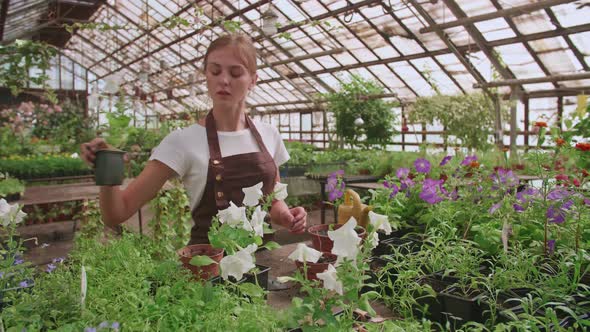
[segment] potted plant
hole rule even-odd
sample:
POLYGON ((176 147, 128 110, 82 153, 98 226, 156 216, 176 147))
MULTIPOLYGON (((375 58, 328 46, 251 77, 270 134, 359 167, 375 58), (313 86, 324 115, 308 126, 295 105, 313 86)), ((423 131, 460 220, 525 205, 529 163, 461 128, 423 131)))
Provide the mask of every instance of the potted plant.
POLYGON ((4 174, 0 173, 0 198, 5 198, 9 202, 19 200, 25 189, 23 182, 17 179, 8 177, 8 174, 4 174))
POLYGON ((253 186, 242 189, 245 195, 242 203, 246 206, 238 207, 232 201, 228 208, 219 211, 213 219, 208 235, 210 244, 197 244, 180 249, 178 253, 183 263, 188 259, 191 271, 199 277, 203 270, 211 271, 209 275, 214 276, 219 273, 219 267, 223 279, 227 280, 231 276, 237 281, 241 280, 244 275, 255 267, 253 254, 259 248, 273 249, 280 247, 276 242, 270 241, 263 245, 263 237, 265 233, 273 232, 264 220, 272 203, 273 199, 283 199, 287 197, 286 184, 276 183, 274 191, 270 194, 263 198, 262 187, 264 183, 261 182, 253 186), (227 256, 223 257, 224 252, 227 256))
POLYGON ((115 106, 115 110, 106 114, 108 125, 105 129, 106 139, 108 143, 108 147, 100 150, 96 152, 95 167, 95 177, 96 185, 103 186, 112 186, 123 184, 125 166, 124 159, 125 152, 119 149, 125 145, 128 134, 128 127, 132 117, 125 114, 126 106, 124 95, 121 92, 115 106))

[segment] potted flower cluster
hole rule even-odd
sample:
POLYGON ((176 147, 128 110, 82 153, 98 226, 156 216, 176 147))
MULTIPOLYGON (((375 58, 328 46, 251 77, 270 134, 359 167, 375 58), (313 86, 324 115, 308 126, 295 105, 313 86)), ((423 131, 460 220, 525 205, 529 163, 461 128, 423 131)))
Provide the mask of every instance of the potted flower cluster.
POLYGON ((272 193, 263 198, 262 181, 254 186, 241 189, 245 195, 243 202, 244 206, 239 207, 231 201, 228 208, 219 211, 212 221, 212 225, 208 234, 210 244, 198 244, 190 245, 179 250, 178 253, 184 266, 192 271, 196 275, 202 279, 208 279, 219 274, 220 269, 223 280, 227 280, 231 277, 238 281, 248 272, 256 267, 253 254, 260 248, 265 248, 271 250, 280 246, 272 240, 263 245, 263 237, 265 233, 273 233, 265 221, 268 211, 274 199, 284 200, 287 196, 287 184, 277 183, 272 193))
POLYGON ((375 312, 368 302, 380 295, 374 291, 362 292, 369 269, 369 263, 371 250, 378 245, 379 239, 377 231, 391 232, 391 228, 386 216, 371 213, 370 222, 367 228, 367 240, 363 241, 355 230, 357 223, 354 217, 350 218, 348 222, 338 229, 327 233, 334 243, 328 257, 336 257, 335 261, 319 264, 319 260, 329 254, 320 252, 301 243, 297 248, 288 258, 294 260, 299 268, 293 276, 278 277, 280 282, 295 282, 301 285, 301 289, 307 296, 303 298, 293 298, 292 324, 301 326, 303 330, 322 328, 331 329, 349 329, 356 324, 358 314, 354 312, 360 309, 375 317, 375 312), (332 315, 338 308, 344 310, 337 316, 332 315))

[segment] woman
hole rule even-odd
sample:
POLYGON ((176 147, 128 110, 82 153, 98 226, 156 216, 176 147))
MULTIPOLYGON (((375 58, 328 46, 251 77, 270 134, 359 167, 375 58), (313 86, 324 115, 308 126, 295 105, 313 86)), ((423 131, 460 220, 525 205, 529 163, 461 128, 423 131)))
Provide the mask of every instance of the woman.
MULTIPOLYGON (((246 97, 257 81, 256 66, 256 50, 248 36, 235 34, 223 36, 212 42, 206 53, 204 62, 208 92, 213 102, 213 108, 206 118, 187 128, 170 133, 154 151, 144 170, 124 191, 117 187, 104 186, 100 188, 100 206, 105 224, 112 226, 122 223, 133 215, 142 206, 155 197, 166 181, 177 176, 181 178, 189 195, 194 223, 189 244, 208 243, 207 233, 213 216, 221 209, 228 207, 230 201, 241 206, 244 195, 241 189, 263 182, 263 194, 270 194, 279 179, 278 167, 290 158, 277 129, 266 124, 252 121, 246 114, 246 97)), ((270 212, 271 220, 287 228, 294 233, 303 233, 306 225, 306 212, 302 207, 288 208, 285 202, 274 200, 270 212)), ((96 150, 106 147, 106 142, 99 137, 81 145, 82 159, 93 165, 96 150)))

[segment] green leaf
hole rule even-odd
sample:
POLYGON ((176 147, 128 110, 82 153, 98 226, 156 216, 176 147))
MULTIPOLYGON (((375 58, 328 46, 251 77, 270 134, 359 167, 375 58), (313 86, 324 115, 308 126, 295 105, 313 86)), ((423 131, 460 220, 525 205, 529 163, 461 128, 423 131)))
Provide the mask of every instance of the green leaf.
POLYGON ((370 304, 369 301, 368 297, 364 296, 367 294, 363 294, 361 297, 359 304, 360 309, 361 309, 369 313, 369 315, 374 316, 376 316, 376 312, 375 311, 370 304))
POLYGON ((206 266, 212 264, 217 264, 217 262, 216 262, 209 257, 207 256, 199 255, 191 258, 189 264, 196 266, 206 266))
POLYGON ((268 250, 272 250, 277 249, 282 247, 277 243, 273 241, 269 241, 262 247, 268 249, 268 250))
POLYGON ((243 283, 238 286, 241 292, 245 295, 255 298, 260 298, 264 296, 264 290, 259 286, 255 284, 249 283, 243 283))

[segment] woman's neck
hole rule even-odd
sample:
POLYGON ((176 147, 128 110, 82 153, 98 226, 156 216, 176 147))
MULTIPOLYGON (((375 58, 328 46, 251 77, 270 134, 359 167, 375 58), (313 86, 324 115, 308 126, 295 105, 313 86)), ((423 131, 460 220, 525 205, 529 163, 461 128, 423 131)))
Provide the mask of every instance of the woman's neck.
POLYGON ((241 103, 233 107, 219 106, 214 106, 212 111, 215 119, 216 126, 218 131, 237 131, 245 129, 247 126, 245 116, 245 104, 241 103))

